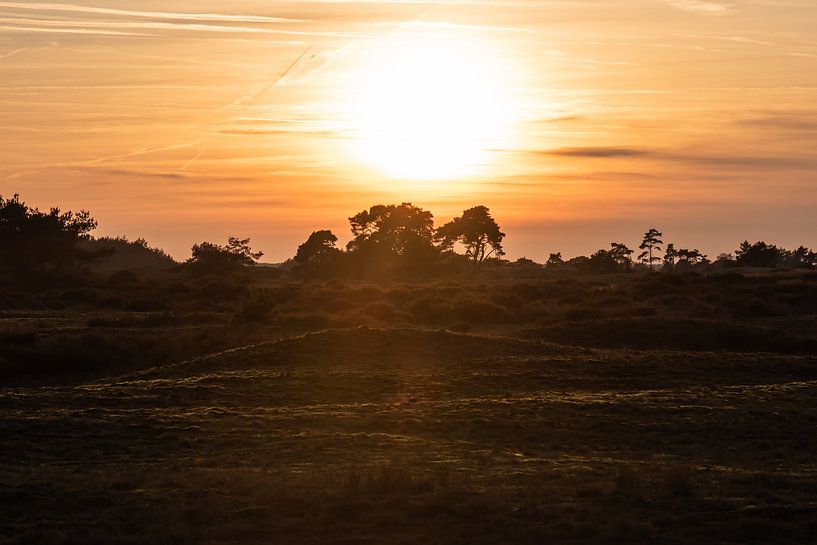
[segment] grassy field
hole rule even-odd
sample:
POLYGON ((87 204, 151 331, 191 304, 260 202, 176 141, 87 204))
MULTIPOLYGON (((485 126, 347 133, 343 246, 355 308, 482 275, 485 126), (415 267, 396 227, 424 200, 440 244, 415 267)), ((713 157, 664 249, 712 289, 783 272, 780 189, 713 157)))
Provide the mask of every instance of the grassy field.
POLYGON ((263 286, 275 302, 267 318, 249 321, 238 319, 249 299, 208 302, 213 308, 167 308, 154 311, 104 308, 81 300, 59 309, 37 310, 38 302, 3 310, 6 377, 0 390, 0 542, 56 544, 253 543, 377 544, 574 543, 817 543, 817 355, 813 338, 815 283, 812 277, 668 280, 658 275, 649 279, 496 281, 455 288, 437 285, 300 285, 295 296, 273 282, 263 286), (40 359, 36 372, 22 373, 24 355, 40 359), (477 312, 486 303, 504 309, 501 317, 477 312), (70 373, 84 353, 96 363, 70 373), (747 306, 728 313, 724 301, 740 300, 747 306), (141 358, 115 349, 121 344, 142 354, 141 358), (431 303, 441 308, 442 318, 427 313, 431 303), (674 308, 654 298, 675 298, 674 308), (471 312, 451 310, 471 303, 471 312), (535 317, 523 309, 540 308, 535 317))

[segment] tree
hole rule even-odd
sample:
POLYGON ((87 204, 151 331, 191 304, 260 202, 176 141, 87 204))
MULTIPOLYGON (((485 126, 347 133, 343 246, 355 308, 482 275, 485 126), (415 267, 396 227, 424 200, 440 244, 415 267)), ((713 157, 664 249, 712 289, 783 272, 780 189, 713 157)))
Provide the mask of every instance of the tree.
POLYGON ((226 246, 222 246, 208 242, 192 245, 192 256, 185 263, 191 270, 199 274, 230 274, 248 266, 253 266, 263 256, 263 252, 253 252, 249 244, 251 239, 241 239, 230 236, 226 246))
POLYGON ((452 249, 455 243, 461 243, 465 248, 465 254, 477 268, 490 256, 500 257, 505 254, 502 245, 505 234, 501 232, 500 227, 491 215, 488 208, 480 205, 463 211, 462 216, 456 218, 437 229, 435 236, 443 249, 452 249))
POLYGON ((546 262, 546 266, 550 268, 562 266, 565 262, 560 251, 556 253, 551 253, 547 261, 546 262))
POLYGON ((628 248, 625 244, 621 243, 613 242, 609 251, 610 256, 616 264, 620 266, 625 270, 629 270, 632 265, 631 255, 635 252, 628 248))
POLYGON ((660 261, 658 257, 654 256, 654 252, 661 250, 660 244, 663 244, 662 238, 662 233, 654 228, 650 228, 644 235, 642 242, 639 247, 642 251, 638 258, 642 263, 646 263, 653 270, 655 262, 660 261))
POLYGON ((759 267, 775 267, 781 259, 783 255, 783 250, 774 245, 770 245, 762 241, 755 242, 753 245, 747 241, 743 241, 740 245, 739 249, 735 251, 735 256, 737 265, 759 267))
POLYGON ((697 249, 687 249, 683 248, 677 250, 676 254, 678 258, 678 267, 688 267, 696 265, 700 265, 709 263, 707 256, 703 254, 697 249))
POLYGON ((628 266, 622 262, 622 258, 626 259, 629 254, 625 253, 628 249, 623 245, 619 245, 617 251, 601 249, 597 251, 590 256, 578 256, 571 259, 565 263, 574 267, 579 271, 597 274, 617 273, 628 266))
POLYGON ((22 275, 56 270, 79 261, 88 260, 100 256, 103 252, 85 252, 77 246, 80 241, 89 238, 89 233, 97 227, 97 223, 85 209, 78 212, 61 212, 59 208, 53 207, 46 213, 34 208, 30 207, 15 194, 11 199, 0 199, 0 266, 17 274, 22 275))
POLYGON ((783 252, 783 265, 798 268, 813 268, 817 267, 817 253, 802 245, 792 251, 787 250, 783 252))
POLYGON ((736 265, 736 261, 734 256, 730 253, 719 253, 716 258, 714 264, 720 267, 725 268, 732 267, 736 265))
POLYGON ((298 247, 294 260, 301 265, 305 265, 309 263, 321 263, 339 254, 341 251, 336 248, 337 236, 333 234, 330 230, 320 230, 312 233, 305 242, 298 247))
POLYGON ((663 265, 664 269, 671 270, 674 266, 678 257, 678 252, 675 248, 673 243, 669 243, 666 248, 665 253, 663 260, 663 265))
POLYGON ((426 257, 430 251, 434 251, 433 242, 434 227, 432 213, 409 203, 399 205, 376 205, 349 218, 352 234, 356 237, 347 244, 347 250, 363 253, 367 259, 403 257, 416 258, 426 257))

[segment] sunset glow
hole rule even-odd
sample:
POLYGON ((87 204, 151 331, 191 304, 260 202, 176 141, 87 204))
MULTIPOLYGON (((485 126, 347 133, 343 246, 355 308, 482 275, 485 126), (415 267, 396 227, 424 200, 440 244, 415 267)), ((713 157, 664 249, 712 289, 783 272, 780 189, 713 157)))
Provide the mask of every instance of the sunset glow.
POLYGON ((366 163, 392 178, 421 180, 459 178, 480 172, 489 163, 491 150, 508 144, 513 107, 506 71, 484 44, 476 40, 446 38, 445 34, 417 33, 383 40, 372 45, 375 53, 369 56, 366 67, 352 76, 348 91, 350 132, 354 154, 366 163))
POLYGON ((192 242, 240 233, 250 236, 272 262, 287 259, 315 227, 331 228, 344 242, 350 235, 344 218, 373 204, 411 201, 431 210, 441 222, 476 204, 488 205, 508 232, 507 255, 544 260, 555 249, 570 255, 589 252, 615 239, 628 240, 656 222, 683 245, 706 239, 709 254, 727 250, 739 239, 765 237, 788 247, 807 242, 801 233, 817 233, 817 218, 811 205, 817 198, 817 41, 813 31, 817 5, 809 0, 787 2, 643 0, 611 4, 604 2, 488 2, 144 1, 97 0, 65 4, 0 1, 0 194, 18 193, 33 205, 91 209, 100 222, 99 234, 142 236, 181 259, 188 256, 192 242))

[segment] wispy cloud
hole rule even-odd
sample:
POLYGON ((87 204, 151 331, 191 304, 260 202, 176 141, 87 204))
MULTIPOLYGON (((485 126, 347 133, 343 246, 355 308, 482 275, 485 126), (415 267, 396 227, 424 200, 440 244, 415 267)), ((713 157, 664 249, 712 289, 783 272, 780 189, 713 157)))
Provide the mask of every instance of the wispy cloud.
POLYGON ((768 130, 797 131, 817 133, 817 113, 812 112, 810 113, 774 114, 748 118, 738 121, 738 124, 768 130))
POLYGON ((13 9, 34 11, 67 12, 156 19, 214 21, 248 23, 285 23, 300 21, 296 19, 255 15, 235 15, 211 13, 191 13, 127 10, 58 3, 4 2, 0 2, 0 7, 13 9))
POLYGON ((725 15, 734 12, 735 8, 730 4, 720 2, 697 0, 662 0, 667 4, 676 8, 705 15, 725 15))
POLYGON ((90 35, 113 36, 147 37, 151 34, 107 30, 98 30, 83 28, 70 28, 48 27, 25 26, 5 25, 0 25, 0 30, 12 32, 26 32, 45 33, 68 34, 79 34, 90 35))
POLYGON ((697 153, 693 150, 668 151, 648 148, 628 147, 574 147, 539 150, 531 150, 525 153, 535 156, 551 156, 580 159, 607 159, 638 158, 712 168, 726 167, 731 168, 743 168, 773 170, 809 170, 817 168, 817 155, 801 154, 777 155, 697 153))
POLYGON ((197 23, 178 23, 155 21, 128 21, 124 22, 112 21, 70 20, 53 20, 7 17, 1 17, 0 23, 25 25, 29 28, 39 27, 44 30, 58 28, 62 30, 66 29, 77 28, 88 31, 96 29, 102 29, 106 30, 115 29, 160 30, 182 30, 237 33, 267 33, 276 31, 263 28, 236 26, 201 24, 197 23))
POLYGON ((578 147, 574 148, 562 148, 537 152, 542 154, 569 157, 586 158, 604 158, 627 157, 633 157, 642 156, 650 154, 649 150, 635 148, 619 147, 578 147))

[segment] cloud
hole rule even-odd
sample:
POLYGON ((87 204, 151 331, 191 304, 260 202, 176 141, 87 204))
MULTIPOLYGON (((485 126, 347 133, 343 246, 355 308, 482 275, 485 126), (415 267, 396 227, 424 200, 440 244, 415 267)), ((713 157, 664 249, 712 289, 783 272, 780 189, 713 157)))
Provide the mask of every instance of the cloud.
POLYGON ((786 155, 728 154, 701 154, 690 151, 673 152, 643 148, 615 147, 575 147, 523 152, 535 156, 554 156, 581 159, 616 159, 637 157, 649 160, 682 164, 693 166, 715 168, 744 168, 774 170, 810 170, 817 169, 817 155, 798 154, 786 155))
POLYGON ((340 138, 348 138, 339 131, 325 130, 312 130, 290 129, 225 129, 220 131, 221 134, 229 135, 248 136, 299 136, 317 138, 329 138, 333 139, 340 138))
POLYGON ((15 27, 33 30, 59 32, 68 32, 72 29, 77 29, 87 33, 100 33, 104 31, 108 33, 122 33, 117 29, 154 30, 175 30, 198 31, 230 33, 255 33, 259 34, 274 33, 291 33, 296 31, 285 31, 253 27, 203 24, 199 23, 180 23, 157 21, 142 22, 138 21, 125 21, 121 22, 78 20, 50 20, 8 17, 0 18, 0 23, 15 25, 26 25, 26 27, 15 27))
POLYGON ((107 30, 94 30, 82 28, 73 29, 71 28, 42 27, 24 26, 0 25, 0 30, 15 32, 30 32, 47 33, 70 34, 98 35, 109 36, 149 37, 149 34, 107 30))
POLYGON ((664 0, 662 1, 672 7, 704 15, 726 15, 735 11, 732 5, 720 2, 697 0, 664 0))
POLYGON ((810 112, 801 114, 784 114, 768 115, 744 119, 737 122, 740 125, 748 126, 768 130, 798 131, 817 133, 817 112, 810 112))
POLYGON ((157 19, 184 20, 195 20, 250 23, 279 23, 298 22, 298 19, 252 15, 230 15, 211 13, 188 13, 127 10, 58 3, 4 2, 0 2, 0 7, 13 9, 35 11, 68 12, 157 19))
POLYGON ((648 150, 635 148, 617 147, 575 147, 573 148, 562 148, 537 152, 541 154, 571 157, 586 158, 609 158, 642 156, 651 154, 648 150))

